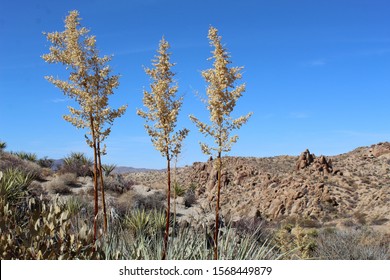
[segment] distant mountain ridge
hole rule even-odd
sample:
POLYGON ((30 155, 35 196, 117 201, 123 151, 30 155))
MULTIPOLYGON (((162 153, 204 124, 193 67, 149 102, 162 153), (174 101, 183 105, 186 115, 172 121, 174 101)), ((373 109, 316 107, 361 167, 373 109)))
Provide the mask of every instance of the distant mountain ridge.
MULTIPOLYGON (((133 173, 142 172, 158 171, 162 171, 165 169, 156 169, 142 168, 138 168, 123 166, 119 166, 115 168, 113 172, 117 174, 133 173)), ((52 169, 55 170, 59 170, 61 166, 64 162, 64 159, 56 159, 53 161, 53 165, 52 169)))
POLYGON ((157 171, 161 171, 165 169, 154 169, 142 168, 138 168, 122 166, 119 166, 115 168, 113 172, 118 174, 133 173, 144 172, 157 171))

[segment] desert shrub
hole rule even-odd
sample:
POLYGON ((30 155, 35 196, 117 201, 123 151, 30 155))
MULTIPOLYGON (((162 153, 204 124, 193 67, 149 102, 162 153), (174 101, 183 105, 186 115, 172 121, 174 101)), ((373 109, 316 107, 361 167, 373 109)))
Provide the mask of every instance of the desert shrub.
POLYGON ((164 200, 165 196, 162 192, 157 192, 152 195, 147 195, 147 196, 136 193, 130 190, 122 194, 118 197, 117 203, 115 209, 119 216, 123 217, 133 210, 142 210, 146 211, 157 210, 161 210, 165 209, 164 200))
POLYGON ((53 176, 54 172, 52 169, 48 168, 41 168, 40 177, 41 178, 39 178, 42 182, 47 180, 47 177, 53 176))
POLYGON ((190 189, 189 189, 185 192, 184 199, 184 203, 185 207, 190 207, 194 204, 195 204, 197 200, 196 197, 194 190, 190 189))
POLYGON ((53 167, 54 161, 53 159, 49 159, 48 157, 44 157, 44 158, 39 159, 37 163, 43 168, 46 168, 51 169, 53 167))
POLYGON ((116 193, 120 193, 121 194, 131 189, 131 188, 134 184, 132 180, 125 178, 120 174, 115 174, 111 176, 104 176, 104 185, 106 190, 112 191, 116 193))
POLYGON ((64 158, 64 161, 59 171, 61 173, 73 173, 77 175, 78 177, 93 176, 92 168, 93 162, 92 160, 87 157, 86 157, 84 153, 72 152, 71 154, 64 158))
POLYGON ((43 198, 47 198, 46 197, 48 193, 42 186, 42 184, 36 181, 32 181, 28 188, 29 194, 30 192, 33 196, 38 197, 42 196, 43 198))
POLYGON ((51 181, 47 183, 47 187, 52 193, 56 194, 67 195, 72 193, 72 191, 71 187, 78 187, 76 174, 72 173, 65 173, 57 176, 51 181))
POLYGON ((21 159, 19 156, 10 153, 4 152, 3 151, 0 155, 0 170, 4 171, 7 169, 17 169, 22 172, 26 174, 31 174, 36 179, 40 179, 43 177, 41 173, 42 169, 39 165, 34 162, 21 159))
POLYGON ((281 225, 285 225, 289 224, 293 226, 299 226, 303 228, 319 228, 321 227, 321 223, 314 217, 304 216, 302 217, 294 215, 290 215, 292 216, 285 217, 281 217, 279 221, 277 221, 281 223, 281 225))
POLYGON ((147 210, 160 209, 164 209, 165 205, 164 206, 165 198, 165 194, 161 192, 157 192, 152 195, 149 195, 145 196, 140 194, 136 194, 133 196, 132 207, 133 208, 138 209, 136 208, 147 210))
POLYGON ((66 185, 71 186, 76 186, 77 184, 77 178, 76 174, 72 173, 63 173, 65 174, 61 174, 55 179, 59 182, 66 185))
POLYGON ((298 225, 286 224, 281 226, 274 234, 274 238, 275 246, 284 254, 286 259, 308 259, 312 258, 317 245, 315 239, 318 234, 317 230, 306 230, 298 225))
POLYGON ((264 243, 270 234, 268 227, 267 222, 258 217, 253 217, 255 218, 240 218, 239 220, 233 221, 228 221, 228 223, 231 227, 235 229, 237 233, 241 236, 245 236, 252 235, 258 241, 264 241, 264 243))
POLYGON ((37 162, 37 158, 38 159, 36 154, 35 153, 19 152, 14 152, 13 154, 19 157, 20 159, 29 161, 33 162, 37 162))
POLYGON ((366 214, 358 211, 354 213, 353 216, 357 223, 361 225, 365 225, 367 223, 366 218, 367 214, 366 214))
POLYGON ((119 196, 117 201, 115 209, 119 216, 124 217, 126 214, 130 209, 131 208, 133 199, 135 194, 131 191, 127 191, 119 196))
POLYGON ((328 230, 320 232, 317 238, 317 247, 314 252, 314 257, 318 259, 333 260, 339 259, 346 260, 379 260, 390 259, 390 255, 389 238, 381 234, 367 228, 361 229, 335 230, 328 230))
POLYGON ((70 187, 66 185, 55 185, 51 187, 52 192, 55 194, 65 195, 69 195, 72 194, 72 191, 70 187))

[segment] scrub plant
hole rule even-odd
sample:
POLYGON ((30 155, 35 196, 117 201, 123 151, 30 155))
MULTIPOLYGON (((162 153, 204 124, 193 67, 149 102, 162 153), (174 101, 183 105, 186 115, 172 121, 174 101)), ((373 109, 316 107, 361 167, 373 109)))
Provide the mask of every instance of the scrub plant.
POLYGON ((2 172, 0 170, 0 206, 3 205, 3 206, 7 203, 12 203, 16 204, 27 195, 27 188, 31 183, 34 179, 34 175, 31 173, 25 173, 18 169, 10 168, 2 172))
POLYGON ((214 241, 214 258, 218 260, 218 242, 219 220, 220 197, 222 162, 222 153, 230 152, 232 145, 238 141, 238 135, 230 135, 233 130, 238 129, 247 122, 252 113, 233 119, 231 115, 239 98, 245 90, 245 84, 236 85, 236 81, 242 78, 241 71, 244 67, 229 67, 230 62, 230 55, 222 44, 221 39, 216 28, 210 26, 208 34, 210 44, 214 49, 212 53, 214 55, 209 59, 214 60, 213 64, 213 68, 202 71, 202 76, 208 84, 206 92, 208 97, 208 103, 207 108, 210 114, 210 120, 211 124, 204 123, 194 116, 190 114, 190 118, 196 125, 202 134, 214 138, 215 147, 211 147, 205 143, 200 143, 202 152, 207 155, 212 155, 216 154, 215 166, 218 172, 218 182, 216 190, 215 226, 214 241))
POLYGON ((104 185, 102 172, 101 155, 105 153, 105 146, 102 146, 103 141, 107 138, 110 133, 114 119, 123 115, 127 106, 122 106, 118 109, 112 109, 108 104, 108 98, 119 85, 119 75, 110 75, 111 69, 108 64, 111 60, 111 56, 106 56, 100 57, 99 52, 96 46, 96 37, 88 35, 89 30, 84 27, 80 27, 80 20, 78 11, 71 11, 65 20, 65 30, 61 32, 43 33, 51 44, 49 53, 42 56, 45 61, 49 63, 59 63, 65 66, 70 71, 69 80, 63 80, 49 76, 44 77, 50 82, 60 89, 67 96, 73 99, 79 105, 79 109, 69 106, 70 115, 65 115, 64 119, 73 125, 78 128, 87 128, 88 132, 85 136, 87 144, 93 149, 94 165, 94 240, 96 240, 97 230, 98 208, 98 177, 100 177, 101 191, 104 221, 104 230, 107 231, 107 217, 105 203, 104 185))
POLYGON ((189 132, 186 128, 175 132, 177 117, 182 104, 182 97, 176 98, 178 87, 174 82, 173 78, 175 74, 171 71, 171 67, 176 64, 170 62, 169 44, 163 37, 159 44, 159 48, 155 57, 152 61, 154 68, 146 68, 145 71, 150 77, 152 81, 150 91, 144 90, 144 94, 143 101, 144 105, 147 109, 146 111, 139 109, 136 113, 146 120, 145 128, 151 138, 152 142, 155 147, 167 161, 167 194, 166 225, 164 240, 164 245, 162 253, 162 259, 166 259, 166 254, 168 246, 169 229, 170 221, 170 207, 171 185, 171 160, 180 153, 182 142, 189 132))
POLYGON ((107 177, 115 170, 116 166, 115 164, 104 164, 103 163, 102 168, 104 172, 104 175, 107 177))

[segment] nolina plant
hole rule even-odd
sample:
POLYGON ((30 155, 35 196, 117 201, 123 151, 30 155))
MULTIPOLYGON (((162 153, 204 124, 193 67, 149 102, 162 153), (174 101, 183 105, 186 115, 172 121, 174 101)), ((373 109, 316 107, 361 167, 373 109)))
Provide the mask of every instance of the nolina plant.
POLYGON ((222 153, 230 151, 232 146, 238 139, 238 135, 230 136, 231 130, 238 129, 247 122, 252 113, 240 117, 236 119, 232 119, 231 115, 238 99, 245 90, 245 84, 236 85, 236 81, 242 78, 241 71, 243 67, 233 67, 229 68, 230 60, 230 56, 224 47, 221 43, 221 39, 216 28, 210 27, 208 34, 210 41, 210 45, 215 48, 212 53, 213 55, 210 59, 214 60, 213 68, 203 71, 202 76, 208 84, 207 90, 208 102, 207 108, 210 113, 210 125, 202 122, 194 116, 190 115, 191 120, 195 123, 201 133, 214 138, 215 146, 213 147, 201 142, 202 152, 208 155, 212 155, 216 152, 217 158, 215 165, 218 171, 218 183, 216 193, 215 228, 214 239, 214 258, 218 260, 218 243, 220 198, 221 178, 222 163, 221 159, 222 153))
POLYGON ((171 67, 176 64, 170 62, 169 44, 163 37, 159 44, 158 53, 152 61, 154 69, 146 68, 145 70, 152 80, 151 88, 150 92, 145 90, 143 100, 144 105, 148 111, 138 110, 137 113, 146 120, 145 127, 156 149, 161 152, 162 156, 166 158, 167 162, 167 196, 166 225, 164 239, 164 245, 161 259, 165 259, 167 254, 170 218, 171 174, 170 164, 172 159, 180 153, 182 142, 189 132, 186 128, 175 132, 177 117, 182 104, 182 98, 176 99, 176 94, 178 90, 178 85, 173 85, 174 81, 173 78, 175 74, 171 71, 171 67), (154 125, 149 125, 150 121, 154 125))
POLYGON ((45 61, 49 63, 62 63, 66 68, 71 70, 68 81, 57 79, 52 76, 44 77, 50 82, 63 91, 63 93, 76 101, 79 106, 79 110, 69 106, 70 115, 63 116, 65 120, 71 123, 78 128, 87 128, 90 136, 85 135, 87 143, 93 150, 94 158, 94 230, 94 240, 96 240, 97 230, 98 202, 98 176, 100 175, 101 190, 104 218, 104 230, 107 231, 107 217, 106 213, 102 172, 101 155, 105 153, 105 147, 101 146, 103 142, 110 133, 114 119, 121 116, 126 111, 126 106, 122 106, 116 110, 109 107, 108 102, 108 96, 113 94, 113 90, 119 86, 119 75, 110 75, 111 69, 107 64, 112 58, 109 56, 99 57, 99 52, 96 47, 96 40, 95 36, 88 36, 89 30, 84 27, 80 27, 80 20, 78 11, 71 11, 65 20, 65 30, 61 32, 44 33, 52 45, 49 53, 42 56, 45 61))

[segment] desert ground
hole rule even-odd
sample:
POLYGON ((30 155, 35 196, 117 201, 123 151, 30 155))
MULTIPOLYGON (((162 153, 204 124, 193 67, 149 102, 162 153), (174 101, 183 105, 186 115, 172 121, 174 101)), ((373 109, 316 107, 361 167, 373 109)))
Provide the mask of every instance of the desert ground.
MULTIPOLYGON (((232 229, 239 236, 249 235, 258 237, 256 242, 267 243, 274 251, 268 258, 297 259, 390 259, 390 143, 385 142, 358 148, 352 151, 334 156, 315 155, 315 151, 304 150, 299 156, 279 156, 266 158, 244 157, 223 157, 223 164, 220 216, 222 223, 221 229, 226 228, 232 229)), ((79 218, 71 218, 74 235, 80 228, 73 225, 84 219, 90 226, 90 216, 93 206, 93 174, 90 166, 74 167, 59 166, 57 170, 39 165, 35 162, 19 158, 17 155, 1 151, 0 168, 4 174, 11 167, 38 175, 27 186, 28 196, 48 202, 55 200, 79 218), (77 174, 81 170, 85 170, 84 174, 77 174)), ((117 230, 113 227, 120 225, 121 229, 132 237, 134 243, 139 233, 131 221, 136 212, 150 213, 157 210, 163 213, 166 206, 166 182, 167 176, 165 170, 146 170, 123 173, 123 170, 113 169, 104 175, 107 209, 111 230, 117 230)), ((210 239, 215 219, 215 190, 217 175, 214 161, 211 157, 207 162, 196 162, 191 165, 172 170, 172 186, 171 213, 173 221, 171 237, 173 241, 176 230, 191 228, 202 231, 205 239, 210 239)), ((2 240, 6 239, 7 228, 2 228, 2 240)))

